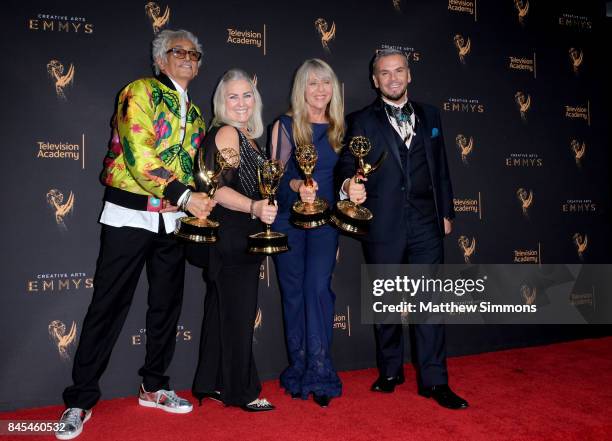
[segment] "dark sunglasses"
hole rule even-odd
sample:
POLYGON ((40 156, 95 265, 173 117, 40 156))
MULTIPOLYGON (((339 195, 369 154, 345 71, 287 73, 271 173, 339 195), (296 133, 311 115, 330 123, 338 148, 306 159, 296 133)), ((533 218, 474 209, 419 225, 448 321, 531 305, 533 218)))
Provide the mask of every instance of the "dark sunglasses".
POLYGON ((185 59, 188 54, 188 59, 192 61, 198 61, 202 58, 202 53, 192 50, 187 50, 176 47, 170 49, 165 53, 172 53, 175 58, 180 59, 185 59))

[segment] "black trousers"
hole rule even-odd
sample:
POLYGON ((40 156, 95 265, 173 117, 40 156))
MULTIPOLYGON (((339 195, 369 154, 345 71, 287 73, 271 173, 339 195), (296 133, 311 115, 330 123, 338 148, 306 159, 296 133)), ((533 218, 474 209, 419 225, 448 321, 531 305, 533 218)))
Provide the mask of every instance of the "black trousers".
POLYGON ((252 350, 254 323, 256 317, 260 263, 237 265, 223 266, 212 280, 204 273, 207 289, 204 305, 204 315, 201 334, 199 361, 193 384, 193 394, 197 397, 206 392, 221 391, 223 404, 238 406, 246 404, 257 398, 261 391, 261 387, 252 350))
MULTIPOLYGON (((404 237, 396 237, 388 242, 363 243, 365 261, 369 264, 426 264, 443 263, 444 258, 442 237, 435 216, 431 214, 424 214, 411 207, 406 207, 406 227, 404 237)), ((446 359, 445 329, 443 324, 417 324, 411 326, 413 332, 414 352, 416 357, 418 387, 428 387, 448 383, 446 359)), ((403 327, 399 324, 376 324, 374 328, 376 344, 377 365, 380 375, 386 377, 403 376, 404 346, 403 327)))
MULTIPOLYGON (((141 228, 102 226, 101 244, 94 281, 94 293, 84 321, 72 371, 73 385, 65 389, 63 396, 66 407, 92 408, 101 397, 99 381, 109 361, 111 353, 126 319, 140 275, 145 264, 149 286, 146 320, 146 355, 144 364, 139 371, 146 391, 169 389, 169 378, 165 374, 174 353, 176 338, 176 329, 182 305, 185 266, 183 246, 170 234, 150 232, 141 228)), ((160 215, 160 231, 164 231, 163 222, 160 215)))

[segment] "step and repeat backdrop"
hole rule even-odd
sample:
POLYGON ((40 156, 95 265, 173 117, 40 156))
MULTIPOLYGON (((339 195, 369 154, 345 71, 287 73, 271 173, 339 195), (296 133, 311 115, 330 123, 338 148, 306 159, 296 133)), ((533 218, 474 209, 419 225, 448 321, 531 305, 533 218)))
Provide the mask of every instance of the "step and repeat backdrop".
MULTIPOLYGON (((126 83, 151 74, 150 41, 162 28, 187 29, 199 36, 204 48, 203 66, 190 88, 191 99, 200 106, 207 120, 212 117, 211 99, 217 79, 230 67, 242 67, 256 77, 264 102, 264 117, 268 124, 287 110, 293 73, 303 60, 317 56, 332 64, 342 83, 347 114, 368 104, 376 97, 369 78, 368 63, 377 49, 396 48, 407 53, 412 71, 411 98, 439 106, 455 195, 456 223, 445 244, 448 263, 606 263, 610 246, 609 104, 602 91, 605 75, 602 50, 604 3, 597 1, 475 0, 241 1, 167 1, 45 2, 37 0, 5 4, 1 30, 4 49, 2 127, 5 183, 0 190, 5 204, 1 312, 0 410, 61 402, 61 392, 68 383, 83 318, 91 297, 98 250, 103 187, 98 180, 110 136, 110 122, 116 95, 126 83)), ((360 323, 359 275, 362 256, 358 241, 342 237, 333 284, 337 297, 334 325, 334 360, 340 370, 375 366, 372 327, 360 323)), ((457 326, 448 331, 449 353, 456 355, 586 336, 600 331, 589 326, 457 326)), ((144 359, 146 280, 142 280, 102 384, 105 398, 134 394, 139 383, 136 372, 144 359)), ((275 378, 286 364, 279 291, 272 262, 269 258, 260 269, 260 296, 254 347, 261 377, 275 378)), ((195 368, 205 288, 197 268, 188 267, 184 307, 177 333, 177 352, 170 371, 175 389, 189 389, 195 368)))

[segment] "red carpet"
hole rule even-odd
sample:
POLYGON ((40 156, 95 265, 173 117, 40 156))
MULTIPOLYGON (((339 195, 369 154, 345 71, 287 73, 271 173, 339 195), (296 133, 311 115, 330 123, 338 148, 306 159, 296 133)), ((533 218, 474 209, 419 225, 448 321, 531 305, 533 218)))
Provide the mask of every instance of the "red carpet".
MULTIPOLYGON (((345 395, 333 401, 328 409, 320 409, 311 401, 292 400, 279 389, 277 381, 265 382, 263 394, 278 407, 274 412, 251 414, 235 408, 225 408, 216 402, 206 401, 189 415, 169 415, 160 411, 138 407, 135 397, 104 401, 97 405, 79 440, 83 441, 182 440, 326 440, 539 440, 612 440, 612 337, 448 359, 452 387, 470 402, 470 410, 452 411, 440 408, 433 401, 416 396, 412 366, 406 365, 407 382, 392 394, 374 394, 368 390, 377 375, 374 369, 341 373, 345 395)), ((0 414, 0 419, 55 420, 63 409, 57 406, 0 414)), ((20 441, 55 439, 47 436, 0 436, 0 441, 15 439, 20 441)))

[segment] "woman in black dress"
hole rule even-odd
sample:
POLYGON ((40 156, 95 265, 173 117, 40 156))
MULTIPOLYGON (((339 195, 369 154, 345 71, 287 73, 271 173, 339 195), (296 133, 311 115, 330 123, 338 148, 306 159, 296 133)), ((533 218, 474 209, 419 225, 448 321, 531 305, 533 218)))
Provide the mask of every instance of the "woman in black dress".
POLYGON ((239 166, 227 170, 221 175, 218 189, 214 197, 218 203, 209 217, 220 222, 217 243, 210 245, 191 245, 189 252, 190 261, 204 267, 203 275, 207 286, 205 299, 199 361, 192 389, 193 395, 200 400, 207 397, 250 411, 271 410, 275 407, 264 398, 259 398, 261 388, 252 351, 253 329, 256 315, 259 274, 262 256, 247 254, 247 236, 262 230, 261 222, 270 224, 275 220, 277 208, 261 198, 256 171, 267 159, 254 140, 263 133, 261 97, 249 76, 243 70, 233 69, 225 73, 218 85, 213 100, 215 116, 211 128, 200 148, 204 148, 206 168, 214 170, 217 151, 229 160, 228 152, 239 157, 239 166))

